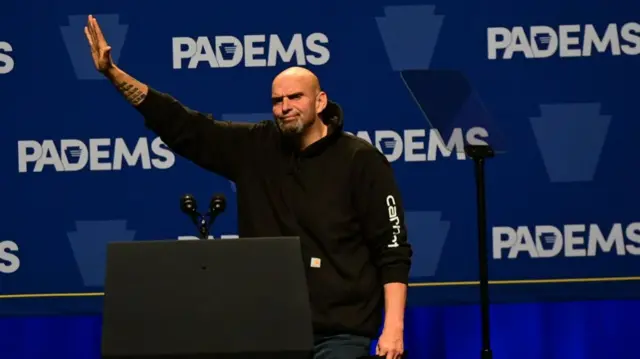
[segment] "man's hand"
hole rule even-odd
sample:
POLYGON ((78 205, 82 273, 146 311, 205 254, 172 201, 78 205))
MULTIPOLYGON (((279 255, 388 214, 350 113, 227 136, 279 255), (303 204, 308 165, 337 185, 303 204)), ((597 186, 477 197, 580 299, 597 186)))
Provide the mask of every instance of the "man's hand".
POLYGON ((95 18, 89 14, 87 24, 84 29, 85 35, 89 43, 92 57, 96 69, 108 78, 116 87, 119 92, 124 96, 127 101, 135 106, 140 105, 147 96, 149 89, 147 85, 137 80, 117 67, 114 63, 111 54, 111 48, 107 43, 103 34, 95 18))
POLYGON ((376 350, 376 355, 385 357, 385 359, 399 359, 404 352, 403 334, 404 332, 404 315, 407 292, 407 285, 403 283, 395 282, 384 284, 385 300, 385 317, 382 334, 381 333, 376 350))
POLYGON ((87 25, 84 29, 85 36, 86 36, 89 43, 94 64, 96 68, 99 72, 104 73, 115 67, 111 54, 111 48, 107 43, 103 34, 95 18, 91 15, 89 15, 87 25))
POLYGON ((378 342, 376 349, 376 355, 385 357, 385 359, 399 359, 404 352, 403 329, 399 327, 385 327, 383 330, 378 342))

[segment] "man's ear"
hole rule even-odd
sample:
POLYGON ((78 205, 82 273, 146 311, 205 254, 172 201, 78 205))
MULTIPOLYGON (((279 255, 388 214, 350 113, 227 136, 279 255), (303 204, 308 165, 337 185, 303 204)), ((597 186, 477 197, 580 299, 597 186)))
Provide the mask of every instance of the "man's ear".
POLYGON ((326 108, 327 104, 327 96, 325 92, 324 91, 320 91, 317 96, 316 99, 316 110, 317 114, 320 114, 326 108))

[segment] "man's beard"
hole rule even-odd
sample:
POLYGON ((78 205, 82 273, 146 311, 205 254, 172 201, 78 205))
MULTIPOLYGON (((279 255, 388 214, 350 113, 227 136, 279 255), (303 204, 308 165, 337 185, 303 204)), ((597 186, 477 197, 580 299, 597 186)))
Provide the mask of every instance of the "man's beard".
POLYGON ((305 125, 304 121, 299 117, 293 120, 284 121, 280 119, 276 119, 276 122, 281 132, 286 135, 300 135, 311 125, 310 123, 305 125))

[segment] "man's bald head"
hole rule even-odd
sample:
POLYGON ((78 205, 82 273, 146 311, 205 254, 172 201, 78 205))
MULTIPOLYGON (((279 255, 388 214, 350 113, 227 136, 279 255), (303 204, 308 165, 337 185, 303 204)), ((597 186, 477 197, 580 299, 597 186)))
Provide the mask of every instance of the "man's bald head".
POLYGON ((290 82, 295 82, 309 88, 313 94, 317 94, 320 90, 320 85, 319 80, 315 74, 311 71, 307 69, 300 67, 290 67, 281 72, 274 78, 272 86, 272 90, 277 87, 281 87, 286 84, 290 82))
POLYGON ((278 74, 274 79, 272 85, 272 100, 274 117, 281 130, 286 133, 295 134, 304 134, 305 131, 317 125, 323 125, 319 115, 327 105, 327 98, 325 93, 321 89, 319 81, 316 75, 309 70, 301 67, 291 67, 278 74))

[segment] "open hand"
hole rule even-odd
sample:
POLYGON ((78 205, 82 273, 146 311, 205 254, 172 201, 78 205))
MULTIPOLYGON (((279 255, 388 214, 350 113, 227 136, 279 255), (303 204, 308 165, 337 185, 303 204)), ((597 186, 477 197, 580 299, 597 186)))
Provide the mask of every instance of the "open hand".
POLYGON ((91 15, 89 15, 87 24, 84 29, 85 34, 89 43, 94 64, 97 70, 103 74, 115 66, 111 54, 111 47, 108 45, 96 19, 91 15))

